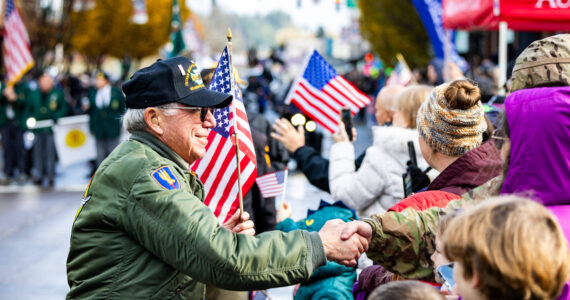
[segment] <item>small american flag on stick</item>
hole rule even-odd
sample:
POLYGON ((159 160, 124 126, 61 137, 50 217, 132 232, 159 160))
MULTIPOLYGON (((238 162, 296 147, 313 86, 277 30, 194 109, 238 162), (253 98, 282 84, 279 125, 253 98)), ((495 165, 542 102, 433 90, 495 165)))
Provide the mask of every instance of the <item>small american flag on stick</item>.
POLYGON ((261 193, 264 198, 275 197, 285 193, 287 174, 288 170, 286 168, 285 170, 266 174, 256 178, 256 182, 261 193))

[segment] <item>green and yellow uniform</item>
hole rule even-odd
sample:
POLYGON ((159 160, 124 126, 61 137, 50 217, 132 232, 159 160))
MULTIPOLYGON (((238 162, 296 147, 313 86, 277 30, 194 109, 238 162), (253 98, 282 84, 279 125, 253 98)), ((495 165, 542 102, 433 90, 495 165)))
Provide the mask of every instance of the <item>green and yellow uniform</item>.
MULTIPOLYGON (((62 90, 57 88, 54 88, 44 95, 39 89, 30 90, 27 94, 27 98, 29 113, 29 117, 34 117, 37 121, 46 120, 56 120, 67 115, 68 106, 64 98, 64 94, 62 90)), ((48 132, 52 133, 52 128, 39 128, 34 130, 35 133, 48 132)))
POLYGON ((114 87, 111 87, 110 103, 103 107, 98 107, 96 104, 96 98, 97 90, 92 88, 89 92, 89 108, 88 112, 90 116, 90 130, 97 139, 101 139, 118 138, 121 133, 121 118, 125 111, 125 98, 122 92, 118 89, 114 87))

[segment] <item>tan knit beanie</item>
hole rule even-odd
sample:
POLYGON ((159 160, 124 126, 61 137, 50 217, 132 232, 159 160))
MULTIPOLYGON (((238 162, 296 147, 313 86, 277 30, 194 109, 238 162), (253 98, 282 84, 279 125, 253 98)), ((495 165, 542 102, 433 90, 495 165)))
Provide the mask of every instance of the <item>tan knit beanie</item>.
POLYGON ((488 127, 484 118, 484 110, 480 98, 480 92, 478 87, 465 80, 457 80, 452 82, 442 84, 434 88, 430 95, 429 99, 422 104, 418 112, 417 119, 417 125, 420 135, 431 148, 444 154, 451 156, 460 156, 482 144, 483 134, 488 127))

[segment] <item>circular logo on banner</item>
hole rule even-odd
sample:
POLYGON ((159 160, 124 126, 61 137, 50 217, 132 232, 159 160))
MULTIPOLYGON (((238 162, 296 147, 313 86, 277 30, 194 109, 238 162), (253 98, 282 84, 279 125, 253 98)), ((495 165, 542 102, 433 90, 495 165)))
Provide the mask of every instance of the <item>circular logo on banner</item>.
POLYGON ((76 148, 80 147, 84 145, 87 139, 85 133, 82 131, 78 129, 71 129, 67 134, 65 138, 65 142, 68 147, 72 148, 76 148))

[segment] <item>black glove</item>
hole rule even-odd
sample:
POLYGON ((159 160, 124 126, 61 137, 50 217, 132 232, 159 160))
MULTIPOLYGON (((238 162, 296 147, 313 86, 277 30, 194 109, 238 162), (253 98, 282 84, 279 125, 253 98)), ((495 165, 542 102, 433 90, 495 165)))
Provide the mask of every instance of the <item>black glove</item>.
POLYGON ((406 170, 409 175, 410 175, 412 187, 413 192, 416 193, 422 190, 427 187, 430 183, 430 178, 424 173, 426 173, 432 168, 429 168, 424 171, 421 170, 421 169, 414 165, 409 161, 408 160, 407 165, 408 165, 406 170))

